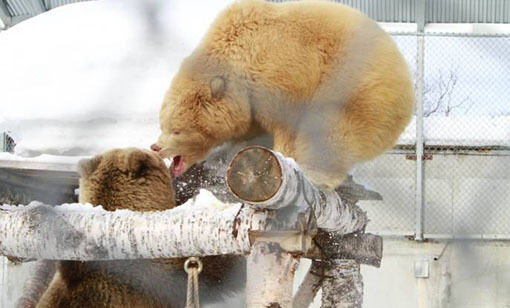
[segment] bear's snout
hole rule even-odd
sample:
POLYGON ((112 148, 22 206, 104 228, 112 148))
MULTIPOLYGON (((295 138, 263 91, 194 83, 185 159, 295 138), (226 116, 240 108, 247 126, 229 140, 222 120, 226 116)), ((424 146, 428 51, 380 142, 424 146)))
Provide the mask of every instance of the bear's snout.
POLYGON ((152 151, 160 153, 158 152, 160 152, 162 148, 158 145, 156 144, 152 144, 150 148, 152 151))

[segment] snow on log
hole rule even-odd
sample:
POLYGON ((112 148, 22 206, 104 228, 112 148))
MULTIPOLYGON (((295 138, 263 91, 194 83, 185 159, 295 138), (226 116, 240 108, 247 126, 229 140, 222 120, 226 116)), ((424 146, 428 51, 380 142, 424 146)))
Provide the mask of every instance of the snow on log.
POLYGON ((55 260, 98 260, 162 258, 227 254, 249 254, 251 246, 249 236, 249 230, 264 230, 266 217, 266 212, 256 211, 238 204, 225 204, 219 201, 208 191, 202 191, 197 197, 183 205, 171 210, 156 212, 135 212, 127 210, 105 211, 100 207, 78 204, 68 204, 52 207, 38 203, 33 203, 27 206, 13 206, 5 205, 0 208, 0 254, 8 256, 55 260))
POLYGON ((275 307, 288 308, 292 307, 292 290, 295 271, 298 265, 298 258, 282 250, 280 246, 276 243, 266 242, 255 242, 250 253, 247 260, 247 278, 246 293, 246 307, 255 308, 275 307))
POLYGON ((278 209, 290 206, 295 206, 301 208, 312 208, 316 218, 318 227, 330 231, 346 234, 362 230, 368 221, 366 213, 356 206, 343 202, 335 191, 322 191, 318 189, 307 179, 294 161, 264 147, 253 146, 246 148, 238 153, 231 162, 227 174, 227 184, 233 194, 243 201, 260 208, 273 209, 278 209))

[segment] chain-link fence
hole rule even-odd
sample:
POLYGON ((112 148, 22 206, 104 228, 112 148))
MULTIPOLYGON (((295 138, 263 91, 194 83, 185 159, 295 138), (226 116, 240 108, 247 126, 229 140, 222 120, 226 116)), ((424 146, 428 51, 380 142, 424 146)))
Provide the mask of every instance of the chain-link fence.
POLYGON ((382 195, 384 201, 362 201, 361 206, 367 210, 370 218, 369 230, 380 234, 413 236, 422 231, 425 238, 510 238, 510 226, 507 222, 510 217, 510 73, 510 35, 494 36, 426 33, 422 34, 394 34, 393 37, 408 62, 416 84, 421 81, 423 86, 423 185, 417 176, 416 147, 416 123, 421 122, 414 118, 394 150, 372 162, 358 166, 354 171, 354 180, 365 184, 382 195), (423 76, 418 71, 419 39, 423 39, 423 76))

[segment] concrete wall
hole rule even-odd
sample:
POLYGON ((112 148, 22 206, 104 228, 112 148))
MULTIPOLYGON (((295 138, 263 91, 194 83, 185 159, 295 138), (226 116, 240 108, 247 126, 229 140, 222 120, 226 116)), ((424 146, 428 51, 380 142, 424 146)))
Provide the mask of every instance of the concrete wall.
MULTIPOLYGON (((365 287, 364 307, 369 308, 487 308, 510 308, 510 242, 500 241, 470 242, 464 241, 450 242, 444 241, 419 243, 410 240, 385 238, 383 260, 380 268, 362 266, 365 287), (416 278, 415 265, 421 265, 422 270, 418 271, 422 278, 416 278)), ((20 293, 23 281, 31 266, 29 262, 25 265, 8 265, 7 279, 1 287, 2 307, 11 307, 20 293)), ((238 295, 228 300, 228 307, 242 307, 243 295, 238 295)), ((297 274, 296 285, 303 276, 309 264, 309 260, 304 260, 297 274)), ((316 298, 313 307, 320 307, 320 298, 316 298)), ((227 307, 224 303, 212 307, 227 307)))
POLYGON ((377 269, 368 267, 364 267, 362 271, 365 279, 365 307, 429 307, 498 308, 510 307, 510 242, 450 242, 418 243, 407 240, 395 240, 385 239, 384 246, 384 255, 381 268, 377 269), (428 278, 416 278, 414 265, 418 263, 428 267, 428 278))
MULTIPOLYGON (((405 239, 394 239, 384 238, 384 254, 381 267, 377 268, 362 265, 362 273, 364 280, 364 308, 506 308, 510 307, 510 242, 495 241, 491 242, 448 242, 444 241, 419 243, 405 239)), ((313 305, 314 308, 320 307, 320 299, 316 298, 313 305)))

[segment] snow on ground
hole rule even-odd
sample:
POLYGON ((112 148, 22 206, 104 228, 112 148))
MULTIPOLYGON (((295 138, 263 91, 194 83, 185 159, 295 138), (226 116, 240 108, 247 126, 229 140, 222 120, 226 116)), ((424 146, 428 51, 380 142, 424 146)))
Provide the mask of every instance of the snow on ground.
POLYGON ((45 153, 72 155, 90 155, 115 147, 137 146, 146 148, 155 141, 159 133, 158 120, 159 107, 165 92, 182 59, 192 51, 214 18, 231 0, 211 1, 202 0, 182 1, 148 0, 143 2, 132 0, 121 1, 105 0, 66 5, 34 17, 0 33, 0 132, 8 130, 17 143, 16 153, 27 156, 45 153))
MULTIPOLYGON (((426 144, 433 145, 479 146, 501 146, 510 147, 510 116, 490 117, 462 116, 456 117, 428 117, 424 119, 424 136, 426 144)), ((399 139, 399 144, 414 144, 416 135, 415 117, 413 119, 399 139)))

